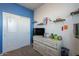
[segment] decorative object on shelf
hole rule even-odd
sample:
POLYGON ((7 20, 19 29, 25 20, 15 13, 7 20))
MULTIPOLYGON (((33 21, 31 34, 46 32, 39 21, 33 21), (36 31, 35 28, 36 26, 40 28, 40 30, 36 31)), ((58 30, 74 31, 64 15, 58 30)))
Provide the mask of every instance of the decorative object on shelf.
POLYGON ((79 7, 78 10, 75 11, 70 13, 70 15, 73 15, 71 16, 78 14, 79 14, 79 7))
POLYGON ((46 25, 48 22, 49 18, 47 17, 46 17, 45 18, 43 21, 44 24, 46 25))
POLYGON ((39 23, 38 25, 46 25, 48 23, 49 17, 45 17, 43 21, 43 23, 39 23))
POLYGON ((58 36, 58 40, 62 40, 62 37, 60 36, 58 36))
POLYGON ((63 32, 63 25, 61 29, 63 32))
POLYGON ((56 34, 51 33, 50 38, 54 40, 62 40, 62 37, 56 34))
POLYGON ((54 34, 54 40, 58 40, 58 35, 56 34, 54 34))
POLYGON ((68 29, 68 25, 66 23, 63 27, 62 25, 62 31, 67 30, 68 29))
POLYGON ((43 21, 43 22, 45 25, 48 24, 49 21, 52 21, 49 17, 45 17, 43 21))
POLYGON ((49 17, 45 17, 43 20, 43 22, 36 25, 44 25, 48 24, 48 21, 51 21, 49 17))
POLYGON ((59 18, 58 18, 52 22, 58 22, 65 21, 65 19, 59 18))
POLYGON ((65 24, 64 26, 64 30, 67 30, 68 29, 68 25, 65 24))
POLYGON ((51 35, 49 37, 53 39, 54 38, 54 34, 52 32, 51 35))
POLYGON ((44 33, 44 37, 47 38, 49 37, 49 33, 44 33))

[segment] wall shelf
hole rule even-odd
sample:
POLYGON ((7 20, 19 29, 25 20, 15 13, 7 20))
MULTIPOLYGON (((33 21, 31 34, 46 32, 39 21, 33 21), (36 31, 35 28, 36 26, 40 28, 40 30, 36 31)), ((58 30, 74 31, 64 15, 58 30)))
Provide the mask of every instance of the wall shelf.
POLYGON ((32 23, 37 23, 37 21, 33 21, 32 23))
POLYGON ((79 14, 79 11, 74 11, 76 12, 71 12, 71 15, 74 15, 79 14))
POLYGON ((78 14, 79 14, 79 8, 78 10, 70 13, 70 15, 73 15, 71 16, 78 14))
POLYGON ((42 23, 38 23, 40 24, 36 24, 39 25, 45 25, 42 23))
POLYGON ((61 19, 57 20, 52 21, 54 22, 62 22, 66 20, 64 19, 61 19))

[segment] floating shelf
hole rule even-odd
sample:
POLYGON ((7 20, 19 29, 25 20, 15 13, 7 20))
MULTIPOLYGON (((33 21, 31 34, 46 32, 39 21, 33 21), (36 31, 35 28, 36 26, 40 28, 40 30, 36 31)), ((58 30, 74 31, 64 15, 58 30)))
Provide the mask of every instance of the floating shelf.
POLYGON ((61 22, 66 20, 64 19, 61 19, 53 21, 54 22, 61 22))
POLYGON ((37 23, 37 21, 33 21, 33 23, 37 23))
POLYGON ((43 23, 39 23, 38 25, 45 25, 43 23))
POLYGON ((79 14, 79 10, 75 11, 70 13, 72 16, 78 14, 79 14))

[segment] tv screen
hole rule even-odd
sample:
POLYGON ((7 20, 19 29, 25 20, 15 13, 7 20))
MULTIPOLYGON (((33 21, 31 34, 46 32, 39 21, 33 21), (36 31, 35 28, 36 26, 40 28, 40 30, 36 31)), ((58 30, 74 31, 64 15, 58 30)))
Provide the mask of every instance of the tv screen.
POLYGON ((33 34, 36 35, 40 35, 44 36, 45 29, 43 28, 34 28, 33 34))
POLYGON ((79 38, 79 23, 75 24, 74 25, 74 30, 75 38, 79 38))

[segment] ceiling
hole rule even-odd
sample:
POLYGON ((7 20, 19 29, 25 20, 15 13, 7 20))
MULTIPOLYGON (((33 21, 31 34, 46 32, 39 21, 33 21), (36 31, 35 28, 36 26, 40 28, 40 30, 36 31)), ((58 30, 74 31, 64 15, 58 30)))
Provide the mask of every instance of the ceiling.
POLYGON ((34 9, 38 8, 44 4, 45 3, 19 3, 19 5, 23 6, 32 10, 36 10, 34 9))

